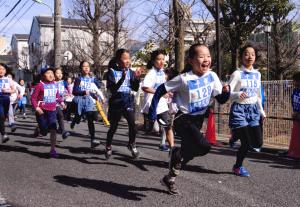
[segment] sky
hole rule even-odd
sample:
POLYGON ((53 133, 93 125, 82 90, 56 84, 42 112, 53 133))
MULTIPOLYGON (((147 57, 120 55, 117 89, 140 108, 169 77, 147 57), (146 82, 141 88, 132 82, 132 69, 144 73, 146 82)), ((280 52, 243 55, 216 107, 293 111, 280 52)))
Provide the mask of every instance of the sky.
MULTIPOLYGON (((5 36, 5 37, 9 46, 12 34, 16 33, 29 34, 33 17, 38 15, 45 16, 51 16, 51 10, 46 6, 42 4, 36 3, 32 0, 22 0, 9 16, 5 18, 5 16, 10 10, 19 0, 0 0, 0 36, 5 36)), ((147 28, 151 22, 151 16, 157 13, 159 7, 163 8, 163 10, 168 10, 168 0, 125 0, 126 2, 123 15, 126 19, 125 26, 130 29, 130 38, 139 40, 143 41, 148 39, 151 34, 147 28)), ((72 0, 62 0, 62 13, 63 17, 68 17, 68 13, 72 8, 72 0)), ((47 4, 54 10, 54 0, 42 0, 47 4)), ((294 0, 300 7, 298 0, 294 0)), ((200 6, 195 7, 200 9, 200 6)), ((185 1, 189 0, 182 0, 185 1)))
MULTIPOLYGON (((36 3, 32 0, 22 0, 8 17, 5 17, 6 15, 11 9, 19 0, 0 0, 0 36, 4 36, 9 46, 11 38, 14 33, 29 34, 31 26, 32 21, 34 16, 50 16, 51 12, 50 8, 42 4, 36 3)), ((136 25, 142 25, 142 23, 146 18, 147 13, 150 12, 153 4, 153 2, 146 0, 130 0, 126 7, 126 12, 122 15, 127 16, 127 20, 125 24, 130 28, 136 27, 136 25)), ((62 17, 68 17, 68 12, 72 7, 72 0, 62 0, 62 17)), ((142 37, 143 32, 144 28, 142 30, 140 26, 131 33, 131 37, 141 40, 146 37, 142 37)), ((54 10, 54 0, 43 0, 43 2, 47 4, 54 10)))

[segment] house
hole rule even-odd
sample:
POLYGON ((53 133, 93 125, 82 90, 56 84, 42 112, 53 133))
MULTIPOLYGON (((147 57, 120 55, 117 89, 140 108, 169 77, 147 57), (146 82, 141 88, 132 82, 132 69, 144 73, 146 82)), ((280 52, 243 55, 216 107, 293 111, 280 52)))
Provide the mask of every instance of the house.
POLYGON ((29 60, 28 41, 29 35, 27 34, 13 34, 12 36, 10 46, 11 44, 11 53, 13 57, 14 61, 14 63, 12 67, 13 69, 13 71, 16 77, 16 80, 23 79, 24 79, 26 75, 29 71, 28 72, 29 60))
MULTIPOLYGON (((91 56, 92 52, 92 35, 86 24, 85 20, 81 19, 62 18, 61 29, 62 50, 61 59, 62 65, 69 66, 78 67, 80 61, 87 60, 93 63, 91 56), (69 59, 70 56, 63 56, 68 51, 72 53, 72 60, 69 59)), ((35 16, 33 19, 28 42, 29 46, 29 66, 33 71, 38 72, 40 68, 54 64, 54 21, 52 17, 46 16, 35 16)), ((102 65, 104 66, 108 64, 109 59, 112 55, 112 49, 113 37, 110 30, 106 27, 100 31, 100 56, 102 65)), ((125 36, 123 33, 119 36, 125 36)))
POLYGON ((202 44, 212 45, 215 40, 215 32, 216 34, 215 27, 215 23, 212 21, 207 20, 207 21, 196 19, 189 19, 187 25, 186 23, 184 40, 185 48, 189 48, 193 43, 198 42, 202 44))

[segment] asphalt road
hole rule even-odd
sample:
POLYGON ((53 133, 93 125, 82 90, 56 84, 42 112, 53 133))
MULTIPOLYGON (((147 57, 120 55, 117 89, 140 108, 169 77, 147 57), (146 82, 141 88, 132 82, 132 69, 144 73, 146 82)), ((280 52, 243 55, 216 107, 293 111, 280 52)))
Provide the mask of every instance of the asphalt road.
MULTIPOLYGON (((10 135, 11 140, 7 143, 0 145, 0 206, 31 207, 39 206, 44 207, 110 206, 206 206, 214 207, 221 206, 239 207, 244 206, 274 206, 278 207, 287 206, 292 207, 300 206, 300 162, 278 157, 276 155, 262 153, 249 155, 245 165, 252 175, 248 178, 236 177, 230 172, 235 159, 235 150, 230 149, 226 146, 215 148, 206 156, 197 158, 190 162, 177 179, 177 184, 182 196, 170 196, 159 181, 167 171, 168 153, 159 151, 158 146, 160 137, 145 135, 141 131, 137 136, 137 143, 143 157, 138 160, 132 160, 126 146, 128 141, 126 124, 122 123, 114 138, 112 158, 107 162, 104 157, 104 145, 99 146, 96 150, 90 150, 87 123, 78 124, 72 132, 72 136, 62 142, 60 135, 57 151, 61 154, 58 159, 49 159, 49 137, 32 138, 33 130, 36 124, 32 116, 25 120, 19 119, 17 123, 18 129, 15 133, 10 135)), ((97 137, 103 141, 106 136, 107 128, 97 123, 97 137)))

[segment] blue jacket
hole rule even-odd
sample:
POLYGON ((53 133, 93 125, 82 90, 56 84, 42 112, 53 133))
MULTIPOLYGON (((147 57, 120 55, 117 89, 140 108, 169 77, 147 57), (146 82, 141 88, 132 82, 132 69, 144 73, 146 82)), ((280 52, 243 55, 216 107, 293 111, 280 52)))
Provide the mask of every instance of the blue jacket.
POLYGON ((134 72, 130 69, 127 69, 126 76, 122 75, 123 71, 124 70, 116 68, 118 69, 109 69, 107 75, 107 89, 111 91, 111 96, 109 100, 109 108, 113 110, 122 110, 130 108, 133 109, 134 107, 134 97, 131 92, 132 91, 137 91, 139 88, 140 79, 139 79, 134 76, 134 72))

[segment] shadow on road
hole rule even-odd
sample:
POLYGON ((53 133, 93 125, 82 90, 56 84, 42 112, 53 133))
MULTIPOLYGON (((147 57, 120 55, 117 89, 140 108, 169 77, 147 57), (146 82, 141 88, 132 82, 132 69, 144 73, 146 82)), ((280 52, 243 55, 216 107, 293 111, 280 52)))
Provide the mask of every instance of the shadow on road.
POLYGON ((62 184, 73 187, 82 187, 90 189, 94 189, 103 192, 125 199, 129 200, 138 201, 142 200, 143 197, 147 196, 139 192, 143 191, 152 191, 160 193, 167 193, 167 191, 154 188, 144 187, 138 187, 130 185, 120 184, 113 182, 109 182, 101 180, 90 179, 84 178, 79 178, 62 175, 56 175, 58 176, 54 176, 55 181, 62 184))
MULTIPOLYGON (((263 163, 270 165, 268 166, 270 167, 282 169, 300 169, 300 162, 298 161, 283 157, 280 157, 274 154, 262 153, 249 152, 245 160, 249 160, 250 162, 263 163)), ((223 147, 214 147, 210 152, 210 153, 218 155, 227 156, 236 156, 236 150, 223 147)))
MULTIPOLYGON (((73 160, 86 164, 95 164, 110 165, 122 167, 128 167, 128 166, 124 164, 112 163, 105 161, 106 160, 98 157, 81 157, 73 156, 65 154, 59 154, 59 157, 55 159, 58 160, 62 160, 66 159, 69 160, 73 160), (89 161, 90 159, 94 159, 103 161, 104 162, 99 162, 89 161)), ((28 150, 28 148, 19 146, 1 145, 0 146, 0 151, 5 152, 16 152, 28 154, 36 157, 46 159, 50 159, 50 157, 49 152, 39 152, 28 150)), ((40 146, 44 146, 44 144, 45 143, 34 144, 36 142, 28 142, 20 141, 20 143, 28 145, 40 146)), ((46 145, 46 143, 45 146, 49 146, 50 145, 46 145)))

